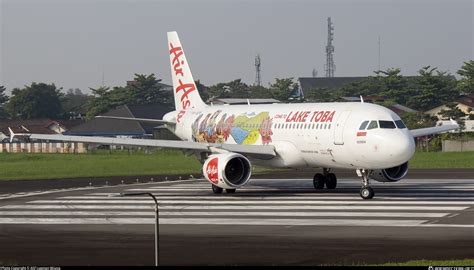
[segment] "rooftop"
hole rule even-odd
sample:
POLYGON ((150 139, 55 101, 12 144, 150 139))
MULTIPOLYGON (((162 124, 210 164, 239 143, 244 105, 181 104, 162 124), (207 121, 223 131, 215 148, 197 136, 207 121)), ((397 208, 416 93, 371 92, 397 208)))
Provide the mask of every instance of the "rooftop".
MULTIPOLYGON (((64 133, 70 135, 95 136, 135 136, 139 137, 147 135, 151 135, 156 124, 148 123, 141 123, 137 121, 131 121, 112 119, 98 118, 94 118, 64 133)), ((120 106, 115 109, 103 114, 105 116, 113 116, 139 118, 158 119, 162 119, 163 116, 174 109, 168 105, 160 104, 152 104, 148 105, 124 105, 120 106)))

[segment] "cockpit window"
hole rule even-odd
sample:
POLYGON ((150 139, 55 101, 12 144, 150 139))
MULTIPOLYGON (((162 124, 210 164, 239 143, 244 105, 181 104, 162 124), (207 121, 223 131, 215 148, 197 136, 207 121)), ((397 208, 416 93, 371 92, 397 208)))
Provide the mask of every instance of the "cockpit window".
POLYGON ((367 126, 369 122, 370 121, 364 121, 361 125, 359 129, 360 130, 365 130, 365 129, 367 126))
POLYGON ((367 128, 368 130, 373 129, 374 129, 378 128, 378 124, 377 121, 371 121, 367 128))
POLYGON ((396 127, 394 122, 392 121, 382 121, 384 120, 380 121, 379 120, 380 128, 385 129, 395 129, 396 127))
POLYGON ((396 126, 400 129, 402 129, 406 128, 406 127, 402 120, 396 120, 395 122, 396 126))

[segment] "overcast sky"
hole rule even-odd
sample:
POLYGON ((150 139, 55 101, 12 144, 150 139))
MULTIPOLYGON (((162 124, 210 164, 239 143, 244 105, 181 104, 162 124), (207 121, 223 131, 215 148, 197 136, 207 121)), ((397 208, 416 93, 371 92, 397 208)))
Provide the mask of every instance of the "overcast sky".
POLYGON ((63 89, 97 87, 102 85, 103 73, 106 86, 124 85, 135 73, 154 74, 166 83, 171 81, 167 50, 166 31, 177 30, 195 78, 207 85, 239 78, 251 85, 255 79, 254 57, 258 52, 262 57, 262 81, 266 86, 276 78, 310 76, 314 67, 318 72, 318 76, 324 76, 325 50, 327 39, 327 17, 331 17, 335 27, 334 36, 336 76, 369 76, 378 67, 378 37, 381 36, 381 68, 400 67, 404 75, 414 75, 423 65, 431 65, 454 74, 466 60, 474 59, 473 38, 473 0, 413 0, 397 1, 377 0, 351 1, 347 0, 313 1, 282 0, 278 1, 251 0, 245 1, 221 0, 193 1, 123 0, 1 0, 0 85, 5 85, 9 90, 35 82, 54 83, 63 89))

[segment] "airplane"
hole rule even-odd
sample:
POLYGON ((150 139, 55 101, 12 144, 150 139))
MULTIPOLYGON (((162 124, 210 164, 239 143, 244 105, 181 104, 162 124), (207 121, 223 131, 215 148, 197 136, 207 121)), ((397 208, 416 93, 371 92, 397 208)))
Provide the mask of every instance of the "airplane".
POLYGON ((323 172, 314 174, 313 183, 314 189, 336 189, 338 179, 331 169, 354 169, 362 181, 360 196, 364 199, 372 199, 375 193, 370 184, 370 180, 382 182, 396 182, 404 178, 408 171, 408 163, 415 151, 414 137, 423 136, 458 129, 458 124, 454 121, 448 125, 412 130, 408 129, 398 115, 389 109, 375 104, 361 102, 301 103, 251 105, 209 105, 203 102, 198 91, 177 32, 167 32, 168 45, 174 94, 175 110, 164 115, 163 120, 104 116, 99 117, 162 124, 182 140, 163 140, 30 134, 30 139, 78 142, 112 145, 123 145, 180 149, 195 154, 203 164, 202 171, 205 178, 210 182, 213 193, 220 194, 225 189, 227 193, 232 193, 249 182, 253 165, 277 168, 321 168, 323 172))

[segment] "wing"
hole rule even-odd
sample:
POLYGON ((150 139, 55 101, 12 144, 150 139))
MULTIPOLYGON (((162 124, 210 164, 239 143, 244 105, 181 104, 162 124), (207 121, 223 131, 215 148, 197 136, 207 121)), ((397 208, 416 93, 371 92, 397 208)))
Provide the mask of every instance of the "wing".
POLYGON ((417 137, 435 134, 443 132, 455 130, 459 128, 459 126, 456 121, 452 120, 451 119, 451 124, 447 125, 438 126, 434 127, 417 129, 411 130, 409 131, 412 133, 413 137, 417 137))
POLYGON ((243 145, 231 144, 201 143, 184 141, 170 140, 138 139, 124 138, 102 137, 76 136, 54 135, 34 134, 30 134, 30 139, 35 139, 56 141, 79 142, 110 145, 124 145, 149 147, 170 148, 188 150, 192 150, 200 152, 219 153, 226 151, 238 153, 260 159, 270 159, 276 156, 276 154, 274 146, 266 145, 243 145))
POLYGON ((145 123, 160 124, 175 125, 176 123, 163 120, 156 119, 138 118, 121 117, 113 116, 96 116, 95 118, 113 119, 130 121, 143 122, 145 123))

